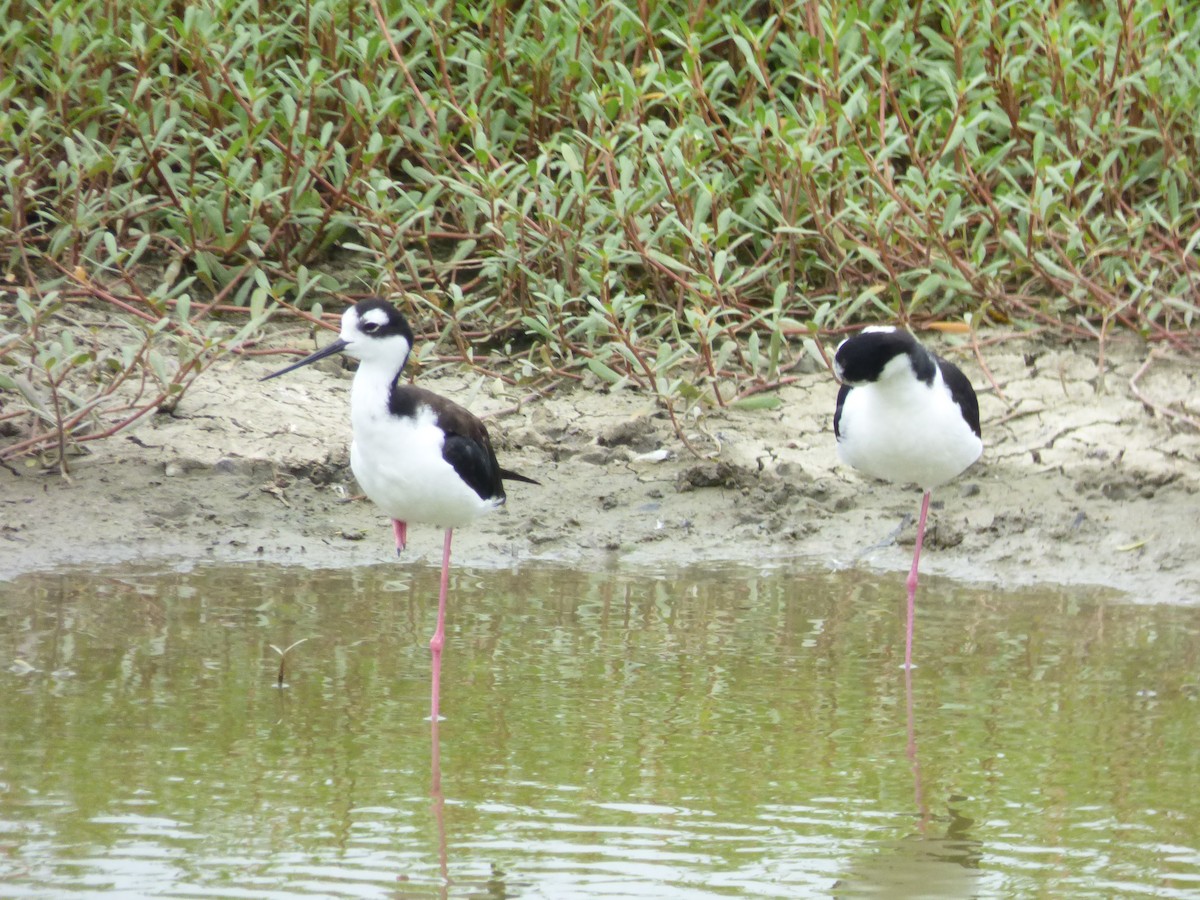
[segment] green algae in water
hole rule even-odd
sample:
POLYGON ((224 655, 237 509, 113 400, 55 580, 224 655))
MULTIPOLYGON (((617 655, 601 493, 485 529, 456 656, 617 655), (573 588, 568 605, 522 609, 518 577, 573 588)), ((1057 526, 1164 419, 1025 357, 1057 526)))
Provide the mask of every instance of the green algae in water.
POLYGON ((679 897, 772 896, 1195 896, 1200 889, 1200 609, 1134 605, 1082 590, 996 591, 922 578, 911 689, 904 683, 902 576, 733 568, 585 573, 551 565, 453 573, 436 767, 428 713, 429 636, 435 611, 437 569, 398 564, 337 572, 245 566, 174 572, 74 572, 23 577, 0 588, 0 892, 43 897, 100 893, 229 896, 679 897), (286 658, 286 688, 278 688, 279 649, 301 641, 286 658))

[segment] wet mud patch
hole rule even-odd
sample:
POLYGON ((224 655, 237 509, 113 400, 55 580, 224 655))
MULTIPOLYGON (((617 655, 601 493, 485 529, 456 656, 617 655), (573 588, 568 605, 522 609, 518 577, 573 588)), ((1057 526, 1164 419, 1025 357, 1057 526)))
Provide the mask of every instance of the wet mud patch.
MULTIPOLYGON (((687 443, 674 433, 667 413, 645 394, 576 388, 518 407, 519 389, 481 391, 479 378, 460 375, 422 376, 422 385, 455 398, 487 418, 502 464, 540 480, 541 486, 511 484, 505 509, 455 534, 456 556, 466 565, 508 565, 524 559, 550 559, 604 567, 615 562, 661 566, 713 560, 769 565, 799 558, 824 567, 865 566, 902 572, 908 568, 920 495, 915 488, 871 482, 838 463, 831 426, 836 385, 826 372, 806 372, 779 392, 780 406, 771 410, 714 409, 684 418, 687 443)), ((1200 603, 1200 434, 1179 416, 1197 412, 1195 361, 1161 357, 1145 370, 1145 347, 1110 344, 1102 373, 1092 345, 1010 344, 986 357, 998 391, 969 356, 954 355, 979 389, 985 448, 981 462, 935 494, 922 570, 990 584, 1067 583, 1109 585, 1146 601, 1200 603)), ((266 385, 258 382, 269 366, 231 359, 216 366, 190 390, 173 414, 156 416, 74 460, 71 480, 21 467, 0 471, 0 575, 62 565, 135 559, 181 561, 261 559, 328 567, 393 561, 386 521, 359 493, 348 468, 348 372, 305 370, 266 385)), ((407 561, 437 562, 442 541, 432 529, 413 527, 407 561)))

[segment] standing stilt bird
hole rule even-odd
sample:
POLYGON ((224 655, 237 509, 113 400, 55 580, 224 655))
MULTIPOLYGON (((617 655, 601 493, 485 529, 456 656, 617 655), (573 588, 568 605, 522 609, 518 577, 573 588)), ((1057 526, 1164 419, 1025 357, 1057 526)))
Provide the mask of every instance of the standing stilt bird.
POLYGON ((959 368, 926 349, 910 334, 892 327, 871 326, 842 342, 835 353, 834 372, 842 384, 837 397, 834 426, 840 460, 873 477, 903 484, 916 482, 924 491, 911 570, 907 580, 908 598, 906 633, 905 668, 911 668, 913 633, 918 567, 932 490, 957 476, 979 458, 983 450, 977 397, 968 379, 959 368))
POLYGON ((439 716, 441 654, 445 638, 445 616, 453 528, 465 525, 505 503, 504 479, 536 484, 534 480, 499 466, 485 424, 463 407, 425 389, 400 383, 399 379, 413 345, 413 334, 403 315, 390 303, 374 297, 361 302, 344 312, 339 338, 321 350, 263 379, 273 378, 340 352, 360 361, 351 389, 351 468, 362 490, 391 519, 398 554, 405 548, 408 522, 429 523, 445 530, 436 629, 430 643, 433 659, 430 714, 435 722, 439 716))

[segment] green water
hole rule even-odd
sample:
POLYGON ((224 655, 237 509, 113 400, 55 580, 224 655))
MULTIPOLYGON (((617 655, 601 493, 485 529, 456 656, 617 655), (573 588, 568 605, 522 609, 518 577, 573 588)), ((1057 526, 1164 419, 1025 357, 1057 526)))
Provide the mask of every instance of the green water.
POLYGON ((349 897, 1018 897, 1200 897, 1200 609, 1130 605, 1083 591, 1006 592, 923 579, 911 693, 903 674, 902 576, 737 569, 580 573, 559 566, 460 572, 453 577, 436 767, 427 716, 429 656, 437 572, 428 566, 395 564, 344 572, 242 566, 175 572, 83 572, 25 577, 0 585, 0 896, 349 897), (275 650, 304 639, 287 654, 283 689, 275 650))

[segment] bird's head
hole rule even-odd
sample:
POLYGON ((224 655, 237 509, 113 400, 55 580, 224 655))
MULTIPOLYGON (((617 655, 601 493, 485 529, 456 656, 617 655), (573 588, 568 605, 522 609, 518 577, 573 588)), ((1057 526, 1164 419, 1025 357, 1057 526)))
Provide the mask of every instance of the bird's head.
POLYGON ((834 372, 839 381, 852 387, 891 379, 903 375, 930 382, 933 378, 936 364, 927 350, 908 332, 892 326, 870 326, 841 342, 834 355, 834 372))
POLYGON ((340 352, 367 364, 389 364, 398 373, 403 367, 413 346, 413 333, 405 318, 395 306, 380 298, 369 298, 346 310, 342 317, 341 329, 338 339, 315 353, 285 368, 266 376, 262 380, 273 378, 340 352))
POLYGON ((370 298, 360 302, 343 313, 339 341, 343 344, 342 352, 351 357, 366 362, 384 362, 399 363, 397 369, 402 368, 413 346, 413 333, 405 318, 394 305, 380 298, 370 298))

